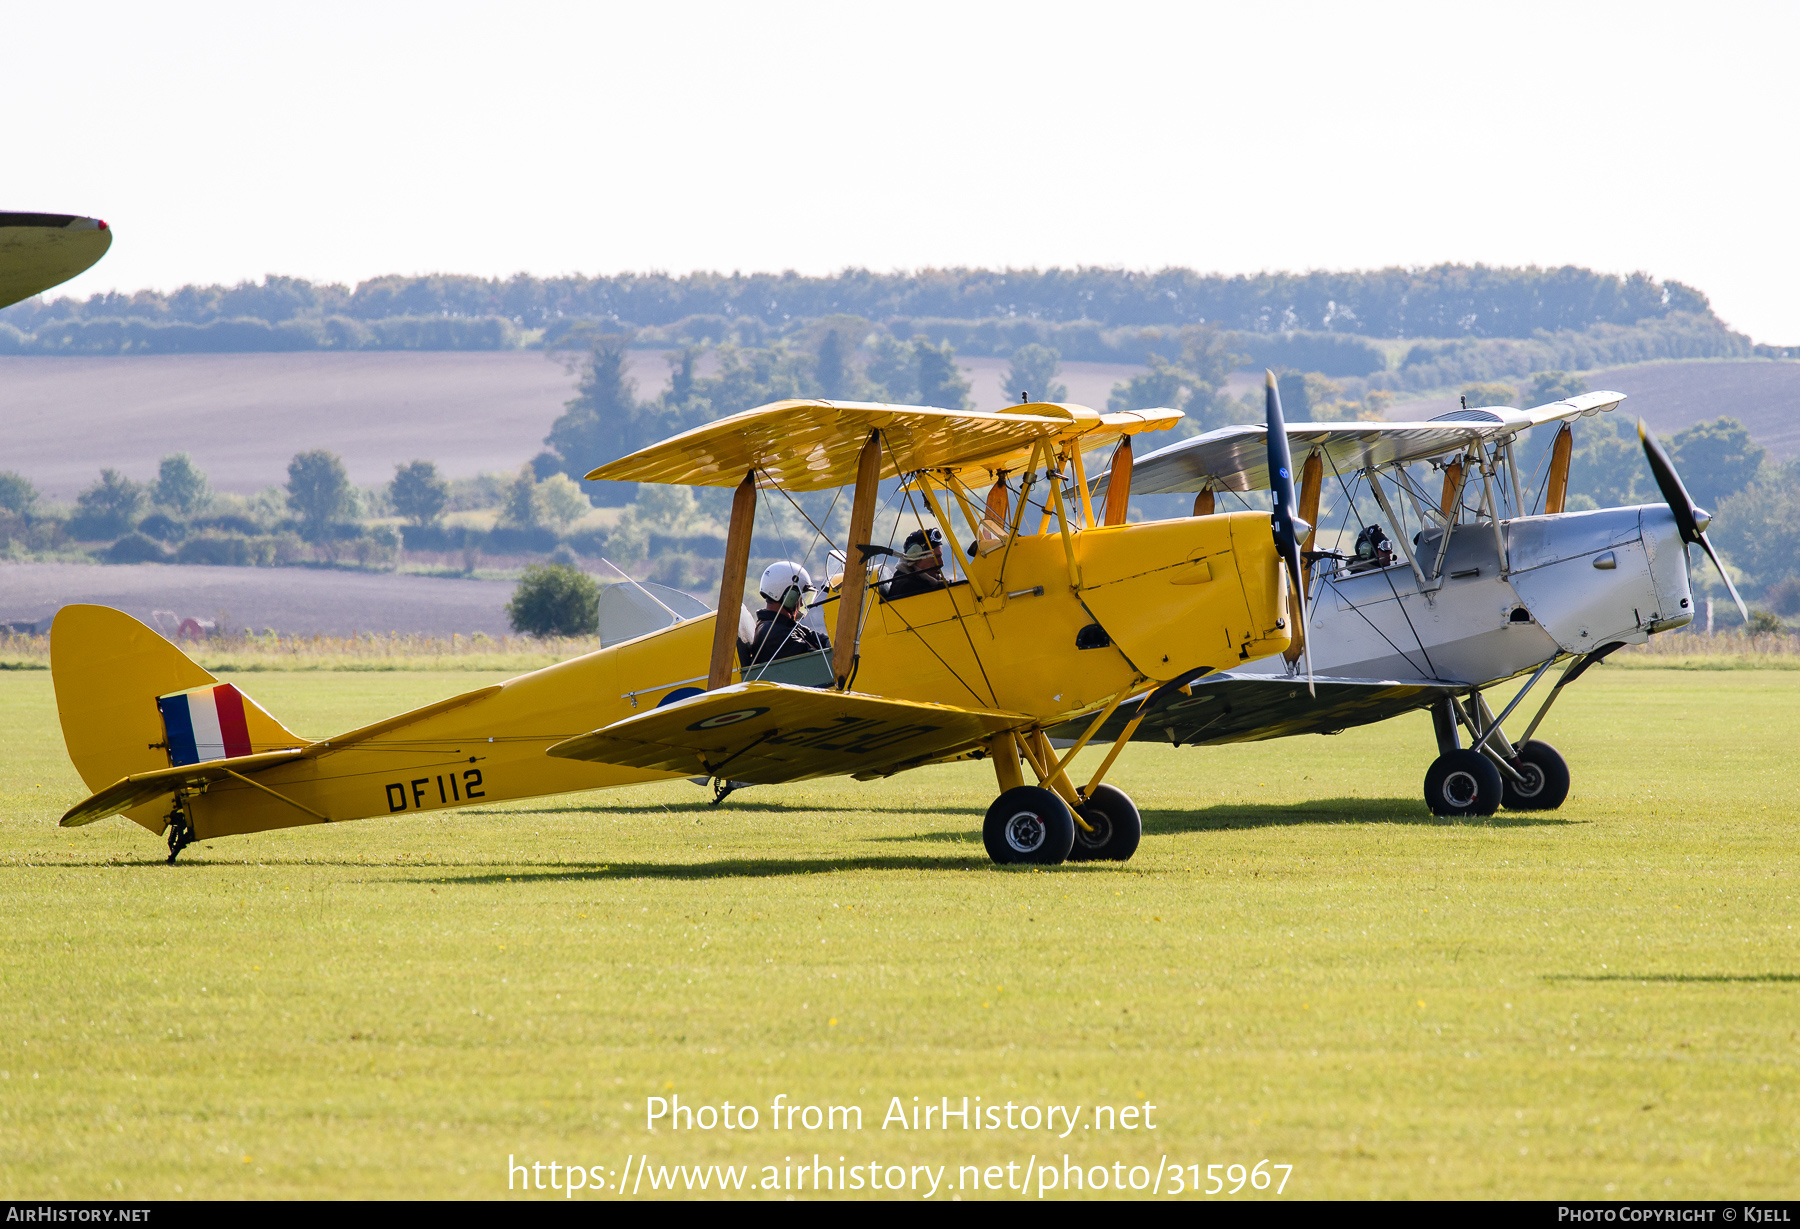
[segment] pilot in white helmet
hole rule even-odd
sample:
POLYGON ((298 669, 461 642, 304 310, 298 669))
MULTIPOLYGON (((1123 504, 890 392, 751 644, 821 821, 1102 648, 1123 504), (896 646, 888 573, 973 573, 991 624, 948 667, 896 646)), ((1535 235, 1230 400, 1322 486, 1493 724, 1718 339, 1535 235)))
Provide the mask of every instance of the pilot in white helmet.
POLYGON ((740 665, 760 664, 796 655, 830 650, 830 638, 798 622, 804 613, 809 595, 817 591, 807 570, 797 562, 779 561, 765 568, 757 589, 765 602, 765 609, 757 612, 753 635, 748 644, 739 641, 740 665))

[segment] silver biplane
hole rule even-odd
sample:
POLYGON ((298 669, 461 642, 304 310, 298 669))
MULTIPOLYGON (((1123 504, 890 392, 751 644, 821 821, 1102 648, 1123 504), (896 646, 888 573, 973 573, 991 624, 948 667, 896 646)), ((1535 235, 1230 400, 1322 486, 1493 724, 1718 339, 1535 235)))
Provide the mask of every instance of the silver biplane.
MULTIPOLYGON (((1662 448, 1640 422, 1639 437, 1666 503, 1582 511, 1566 510, 1573 423, 1614 409, 1625 399, 1618 392, 1595 392, 1530 409, 1466 407, 1424 422, 1291 423, 1286 428, 1293 458, 1302 463, 1296 517, 1310 527, 1318 522, 1321 490, 1328 482, 1355 528, 1339 533, 1338 551, 1313 549, 1322 535, 1314 528, 1303 543, 1305 606, 1295 612, 1302 636, 1286 653, 1221 672, 1115 713, 1109 723, 1140 722, 1135 739, 1204 746, 1341 730, 1429 707, 1440 751, 1424 777, 1425 802, 1439 815, 1490 815, 1498 809, 1549 810, 1561 805, 1570 786, 1568 765, 1552 746, 1533 737, 1561 691, 1613 651, 1691 622, 1694 611, 1687 546, 1697 544, 1718 564, 1705 533, 1711 514, 1694 505, 1662 448), (1514 444, 1523 431, 1561 422, 1536 484, 1522 475, 1514 444), (1521 737, 1509 740, 1501 725, 1558 662, 1566 666, 1521 737), (1525 674, 1530 678, 1496 716, 1483 692, 1525 674)), ((1122 485, 1135 494, 1196 492, 1194 515, 1210 514, 1219 503, 1270 486, 1264 426, 1233 426, 1164 447, 1125 469, 1122 485)), ((1114 478, 1110 471, 1095 478, 1096 498, 1114 478)))

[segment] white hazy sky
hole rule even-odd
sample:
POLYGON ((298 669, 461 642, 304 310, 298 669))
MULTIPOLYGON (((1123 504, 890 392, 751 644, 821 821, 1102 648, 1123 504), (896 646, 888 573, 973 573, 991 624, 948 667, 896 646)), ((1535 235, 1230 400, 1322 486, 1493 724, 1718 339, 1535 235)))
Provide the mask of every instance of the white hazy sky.
POLYGON ((1476 262, 1640 269, 1701 287, 1725 320, 1761 341, 1800 344, 1800 247, 1795 237, 1798 4, 1776 4, 816 4, 94 3, 11 7, 0 52, 9 115, 0 208, 98 214, 116 228, 113 252, 65 293, 257 278, 270 271, 349 283, 387 272, 533 273, 1075 265, 1184 266, 1219 272, 1476 262))

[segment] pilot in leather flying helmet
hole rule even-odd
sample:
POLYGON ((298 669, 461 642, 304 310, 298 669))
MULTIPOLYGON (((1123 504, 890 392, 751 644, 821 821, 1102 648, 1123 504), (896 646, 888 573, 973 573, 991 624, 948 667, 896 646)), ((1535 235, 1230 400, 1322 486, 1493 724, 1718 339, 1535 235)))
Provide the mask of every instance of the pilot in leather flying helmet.
POLYGON ((885 597, 890 601, 943 588, 946 583, 942 575, 943 557, 943 539, 941 531, 936 528, 914 530, 903 543, 901 562, 886 587, 885 597))

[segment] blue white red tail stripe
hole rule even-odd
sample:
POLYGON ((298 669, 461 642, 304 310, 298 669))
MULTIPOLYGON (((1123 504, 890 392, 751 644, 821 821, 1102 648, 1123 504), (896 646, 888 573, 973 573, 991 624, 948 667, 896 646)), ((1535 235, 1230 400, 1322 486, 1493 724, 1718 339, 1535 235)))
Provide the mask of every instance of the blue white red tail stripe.
POLYGON ((160 697, 157 702, 163 717, 171 766, 178 766, 252 754, 242 694, 232 684, 220 684, 160 697))

